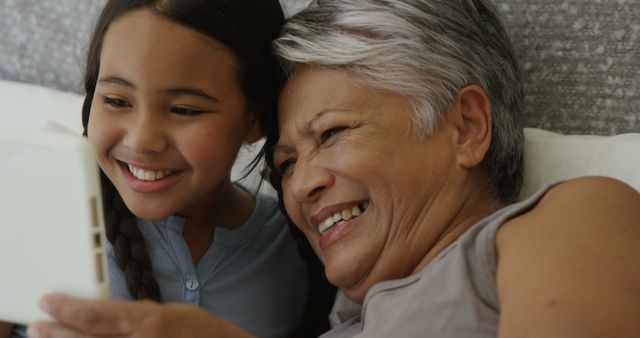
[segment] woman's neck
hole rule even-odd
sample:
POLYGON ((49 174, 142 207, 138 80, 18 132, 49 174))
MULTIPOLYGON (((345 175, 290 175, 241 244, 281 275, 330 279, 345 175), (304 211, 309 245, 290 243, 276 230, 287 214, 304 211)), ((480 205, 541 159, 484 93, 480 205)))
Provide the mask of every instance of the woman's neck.
POLYGON ((481 220, 504 206, 493 196, 491 188, 487 185, 481 177, 472 177, 472 181, 478 184, 465 184, 461 190, 449 197, 449 201, 450 205, 455 205, 456 211, 447 226, 443 228, 439 236, 426 254, 415 267, 412 274, 419 272, 425 267, 439 254, 454 242, 475 224, 481 220), (466 196, 467 198, 461 200, 460 196, 466 196))

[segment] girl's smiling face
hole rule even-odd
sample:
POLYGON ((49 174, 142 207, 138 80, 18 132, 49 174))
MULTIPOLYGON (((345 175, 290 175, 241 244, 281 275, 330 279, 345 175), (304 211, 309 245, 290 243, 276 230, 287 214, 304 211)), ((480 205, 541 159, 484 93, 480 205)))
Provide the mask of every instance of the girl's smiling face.
POLYGON ((92 104, 88 127, 88 137, 95 149, 99 165, 114 185, 131 211, 137 216, 149 220, 162 219, 177 213, 198 217, 206 214, 211 206, 230 191, 230 171, 243 141, 253 142, 260 138, 259 126, 253 115, 249 113, 238 77, 235 55, 224 45, 206 36, 146 10, 138 10, 125 15, 111 25, 104 38, 101 54, 99 75, 92 104))

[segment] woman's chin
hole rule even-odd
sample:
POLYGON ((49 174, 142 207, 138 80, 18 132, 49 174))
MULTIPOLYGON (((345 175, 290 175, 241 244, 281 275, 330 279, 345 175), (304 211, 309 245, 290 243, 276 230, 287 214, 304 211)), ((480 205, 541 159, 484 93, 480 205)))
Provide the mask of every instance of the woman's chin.
POLYGON ((369 287, 369 285, 358 276, 354 275, 354 270, 349 268, 335 269, 326 268, 327 280, 333 285, 339 288, 347 297, 356 302, 361 303, 363 302, 369 287))
POLYGON ((340 288, 340 289, 344 295, 352 301, 357 303, 359 304, 363 304, 365 298, 367 293, 368 289, 363 291, 359 289, 353 290, 355 289, 350 289, 340 288))

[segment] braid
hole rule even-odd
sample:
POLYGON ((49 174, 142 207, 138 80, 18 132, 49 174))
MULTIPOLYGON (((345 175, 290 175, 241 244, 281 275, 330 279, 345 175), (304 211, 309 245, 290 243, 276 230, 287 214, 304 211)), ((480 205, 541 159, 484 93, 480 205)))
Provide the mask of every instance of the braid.
POLYGON ((162 302, 159 286, 152 272, 152 265, 146 250, 144 239, 137 226, 135 217, 127 207, 113 185, 105 175, 101 173, 103 191, 104 209, 107 237, 113 246, 118 267, 124 271, 127 288, 132 296, 136 299, 147 299, 162 302))

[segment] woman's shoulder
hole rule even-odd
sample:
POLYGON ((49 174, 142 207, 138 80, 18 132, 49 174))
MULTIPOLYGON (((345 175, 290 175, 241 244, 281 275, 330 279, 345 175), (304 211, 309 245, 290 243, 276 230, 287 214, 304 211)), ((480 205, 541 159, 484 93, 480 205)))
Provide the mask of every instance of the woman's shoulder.
POLYGON ((630 226, 640 228, 640 218, 636 217, 640 211, 640 193, 630 186, 623 182, 613 178, 598 176, 587 176, 566 181, 554 186, 547 191, 531 209, 506 223, 504 227, 505 233, 523 231, 554 231, 562 229, 577 230, 587 227, 603 227, 601 231, 615 231, 617 227, 630 226))
POLYGON ((501 330, 507 336, 564 336, 575 336, 574 328, 580 328, 579 332, 613 332, 612 336, 625 336, 633 322, 627 315, 640 310, 640 293, 637 288, 640 278, 640 194, 631 187, 617 180, 603 177, 585 177, 564 182, 553 187, 531 209, 506 223, 499 231, 496 238, 498 257, 497 281, 501 310, 501 330), (614 327, 599 319, 602 313, 607 313, 612 318, 620 318, 620 325, 614 327), (535 327, 524 324, 545 322, 545 326, 535 327))
POLYGON ((579 203, 591 203, 600 202, 604 196, 611 198, 611 202, 621 201, 622 202, 627 201, 630 203, 638 203, 640 195, 634 188, 623 182, 614 178, 602 176, 586 176, 578 178, 572 179, 559 184, 550 190, 541 201, 540 205, 544 207, 555 204, 564 205, 573 201, 579 203))
POLYGON ((617 238, 640 238, 640 193, 625 183, 612 178, 591 176, 569 180, 554 186, 547 191, 534 206, 524 213, 510 220, 503 225, 496 236, 496 245, 499 252, 505 252, 510 249, 537 244, 548 249, 565 250, 575 246, 585 245, 585 242, 606 246, 615 244, 617 238), (560 246, 550 246, 554 241, 559 241, 560 246))

